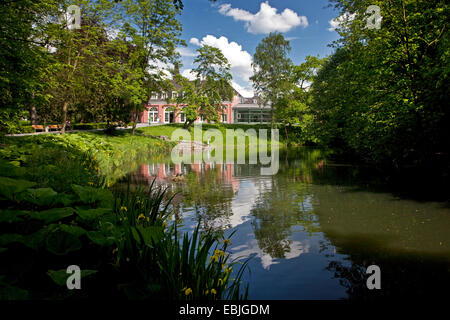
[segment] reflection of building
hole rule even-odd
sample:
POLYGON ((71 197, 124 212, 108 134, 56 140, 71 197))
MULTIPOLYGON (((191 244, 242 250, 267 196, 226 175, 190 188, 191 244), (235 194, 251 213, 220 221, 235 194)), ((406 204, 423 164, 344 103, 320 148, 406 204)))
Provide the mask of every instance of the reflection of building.
MULTIPOLYGON (((232 101, 223 101, 222 106, 222 110, 219 114, 219 121, 225 123, 255 123, 270 122, 271 118, 270 107, 266 106, 262 106, 262 101, 256 97, 250 98, 245 98, 234 89, 234 96, 232 101)), ((184 123, 186 120, 183 110, 183 105, 177 105, 173 102, 169 102, 169 97, 174 101, 181 94, 179 85, 173 82, 175 90, 170 92, 158 93, 153 94, 147 106, 146 110, 141 113, 139 119, 140 123, 184 123)), ((204 122, 203 116, 201 116, 194 122, 204 122)))
POLYGON ((179 174, 183 174, 185 175, 189 172, 195 172, 198 176, 209 170, 217 168, 218 174, 218 178, 231 185, 234 193, 236 193, 239 189, 239 181, 233 176, 234 170, 234 164, 218 164, 211 162, 200 162, 202 163, 184 164, 171 164, 167 163, 153 164, 145 164, 140 167, 140 174, 146 179, 151 181, 156 178, 156 180, 164 180, 172 176, 179 174))

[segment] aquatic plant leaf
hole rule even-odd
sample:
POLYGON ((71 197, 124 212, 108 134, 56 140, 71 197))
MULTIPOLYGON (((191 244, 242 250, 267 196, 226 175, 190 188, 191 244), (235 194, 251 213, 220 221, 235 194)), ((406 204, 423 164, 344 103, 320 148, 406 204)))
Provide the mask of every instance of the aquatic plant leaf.
POLYGON ((87 237, 93 242, 103 247, 107 246, 111 246, 115 241, 116 240, 112 237, 109 237, 104 234, 104 233, 97 231, 92 231, 87 233, 87 237))
POLYGON ((6 161, 2 160, 0 160, 0 176, 7 177, 21 177, 26 173, 26 169, 22 167, 17 167, 6 161))
POLYGON ((137 226, 132 228, 132 234, 136 241, 140 243, 143 239, 143 242, 147 245, 151 245, 158 242, 163 238, 164 234, 162 227, 156 226, 151 226, 145 227, 141 226, 137 226))
POLYGON ((8 285, 0 285, 0 300, 24 300, 28 299, 29 295, 28 291, 20 288, 8 285))
POLYGON ((0 195, 5 197, 6 198, 11 200, 15 200, 15 198, 17 195, 25 190, 30 188, 36 185, 36 183, 27 180, 23 180, 15 179, 4 177, 0 177, 0 195))
POLYGON ((76 202, 75 196, 63 193, 58 193, 55 197, 53 203, 53 205, 58 206, 62 206, 66 207, 70 206, 74 203, 76 202))
POLYGON ((43 247, 45 243, 45 238, 48 232, 48 228, 44 228, 32 234, 25 236, 21 242, 28 247, 33 249, 36 250, 39 248, 43 247))
POLYGON ((77 237, 79 237, 87 233, 88 232, 84 229, 78 226, 62 224, 58 227, 63 231, 74 235, 77 237))
POLYGON ((0 222, 6 222, 8 223, 19 222, 23 221, 23 216, 27 215, 31 212, 28 211, 12 210, 0 210, 0 222))
POLYGON ((27 189, 23 195, 22 200, 35 204, 39 206, 48 206, 52 205, 58 193, 56 192, 51 188, 40 188, 36 189, 27 189))
MULTIPOLYGON (((68 274, 66 269, 63 269, 59 270, 48 270, 47 275, 49 275, 52 280, 58 285, 62 286, 66 285, 67 279, 71 274, 68 274)), ((81 270, 81 278, 97 273, 97 270, 81 270)))
POLYGON ((51 223, 62 219, 66 217, 68 217, 75 213, 75 209, 74 209, 70 207, 65 207, 67 208, 55 208, 38 212, 33 213, 29 216, 35 219, 42 220, 46 223, 51 223))
POLYGON ((46 247, 48 251, 56 255, 64 255, 70 252, 75 251, 81 249, 82 245, 81 241, 80 241, 76 235, 60 230, 50 233, 46 239, 46 247))
POLYGON ((107 213, 113 212, 112 211, 112 209, 108 208, 85 209, 77 208, 77 213, 78 215, 82 220, 91 221, 96 219, 107 213))
POLYGON ((0 246, 4 246, 11 243, 18 242, 22 242, 23 240, 23 236, 19 234, 15 234, 11 233, 10 234, 6 234, 0 235, 0 246))
POLYGON ((113 204, 113 195, 111 191, 107 189, 103 189, 91 187, 86 186, 72 185, 73 190, 79 197, 82 202, 88 204, 95 204, 97 203, 99 207, 106 208, 111 208, 113 204))

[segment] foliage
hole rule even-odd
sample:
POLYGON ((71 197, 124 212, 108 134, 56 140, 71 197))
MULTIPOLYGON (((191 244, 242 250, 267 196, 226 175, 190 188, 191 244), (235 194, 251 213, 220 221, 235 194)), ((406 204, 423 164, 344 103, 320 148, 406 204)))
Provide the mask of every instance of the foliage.
POLYGON ((438 165, 448 168, 450 144, 447 138, 450 134, 449 129, 448 95, 449 51, 448 19, 449 5, 442 1, 395 0, 391 1, 332 1, 342 13, 354 14, 354 18, 341 26, 338 30, 341 37, 335 44, 336 50, 319 73, 312 87, 313 97, 312 114, 316 119, 312 129, 323 145, 334 145, 357 155, 365 161, 386 166, 401 167, 410 165, 433 166, 438 165), (367 18, 366 10, 369 5, 377 5, 381 8, 382 24, 379 30, 366 28, 367 18))
POLYGON ((310 89, 311 84, 314 82, 317 73, 322 66, 325 60, 312 56, 307 56, 302 64, 296 66, 292 66, 291 77, 288 81, 284 82, 285 87, 276 101, 275 106, 276 118, 283 124, 285 137, 289 144, 293 142, 299 142, 304 143, 308 141, 316 142, 312 132, 309 131, 314 120, 311 110, 312 96, 310 89), (300 131, 300 135, 295 136, 290 139, 290 133, 296 134, 296 131, 300 131), (297 126, 297 130, 294 129, 293 126, 297 126))
POLYGON ((230 64, 223 54, 220 49, 210 46, 205 45, 197 50, 198 54, 194 61, 195 67, 192 72, 196 75, 196 80, 192 83, 180 75, 175 75, 175 80, 180 86, 176 100, 177 105, 182 105, 182 112, 186 115, 185 129, 189 129, 192 124, 200 117, 205 120, 218 122, 219 118, 219 114, 223 111, 222 106, 222 101, 231 101, 233 94, 233 90, 230 83, 231 79, 230 68, 230 64))
POLYGON ((276 33, 271 33, 258 44, 255 52, 253 65, 254 75, 250 78, 253 82, 256 93, 259 96, 265 101, 271 104, 272 120, 272 128, 274 124, 274 110, 277 100, 287 88, 287 84, 289 81, 292 62, 287 56, 291 49, 289 42, 284 38, 282 34, 274 32, 276 33))

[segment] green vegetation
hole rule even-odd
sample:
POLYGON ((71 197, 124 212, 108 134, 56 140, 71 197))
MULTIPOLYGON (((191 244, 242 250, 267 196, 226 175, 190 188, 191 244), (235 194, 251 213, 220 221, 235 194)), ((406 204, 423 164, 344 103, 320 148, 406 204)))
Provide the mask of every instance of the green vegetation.
POLYGON ((143 136, 134 136, 124 131, 121 135, 109 136, 102 133, 76 133, 63 135, 46 135, 4 138, 1 151, 0 172, 0 200, 2 208, 0 215, 0 253, 2 261, 8 261, 0 266, 0 299, 53 299, 107 297, 125 297, 133 299, 156 298, 161 299, 209 299, 244 298, 246 294, 241 292, 240 279, 245 266, 232 273, 233 262, 228 261, 227 247, 230 240, 220 238, 220 234, 195 232, 193 236, 183 235, 183 242, 179 243, 177 225, 168 225, 172 212, 169 208, 171 199, 166 197, 166 191, 153 185, 147 190, 113 189, 114 192, 102 187, 109 185, 128 172, 123 169, 136 170, 139 163, 138 155, 164 155, 173 144, 143 136), (81 267, 83 280, 90 290, 67 290, 65 285, 67 277, 66 268, 75 263, 81 267))
POLYGON ((285 134, 289 136, 289 128, 295 123, 300 130, 299 139, 304 142, 312 142, 324 147, 338 149, 346 158, 364 162, 384 168, 404 168, 409 167, 440 168, 448 178, 450 159, 448 94, 450 62, 448 20, 450 5, 444 1, 397 0, 389 1, 330 0, 339 11, 342 18, 338 30, 340 38, 332 44, 336 51, 324 60, 309 56, 300 66, 293 66, 287 56, 290 46, 281 34, 271 34, 262 40, 255 53, 254 60, 259 69, 253 77, 257 91, 261 91, 273 104, 277 123, 285 124, 285 134), (366 28, 370 14, 365 11, 372 5, 380 6, 382 19, 381 28, 366 28))

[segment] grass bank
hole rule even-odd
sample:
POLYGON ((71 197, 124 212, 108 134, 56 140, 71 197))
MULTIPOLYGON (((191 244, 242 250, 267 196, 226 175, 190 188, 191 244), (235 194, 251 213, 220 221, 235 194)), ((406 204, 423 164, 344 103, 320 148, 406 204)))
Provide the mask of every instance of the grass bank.
MULTIPOLYGON (((224 146, 242 147, 244 145, 247 149, 249 146, 249 137, 252 133, 253 129, 257 137, 258 144, 266 142, 267 144, 271 143, 270 125, 266 124, 244 125, 246 124, 201 124, 203 140, 194 135, 194 125, 189 130, 190 138, 196 141, 200 141, 206 143, 208 139, 207 131, 217 130, 222 134, 224 146), (226 137, 226 129, 236 130, 236 136, 233 141, 228 141, 226 137), (267 130, 267 137, 263 137, 259 135, 259 130, 261 129, 267 130)), ((176 136, 174 134, 175 130, 183 128, 183 124, 176 123, 178 124, 172 124, 152 126, 139 128, 138 132, 156 137, 159 136, 164 135, 170 138, 174 135, 174 140, 180 140, 180 137, 176 136)), ((290 129, 291 133, 288 139, 283 128, 279 128, 279 146, 296 145, 301 145, 305 144, 300 138, 299 129, 290 129)))
POLYGON ((243 266, 233 273, 233 262, 229 260, 227 249, 230 240, 222 238, 220 234, 202 233, 198 230, 192 235, 179 235, 176 224, 171 224, 170 199, 166 198, 165 190, 153 186, 148 190, 119 190, 113 193, 106 187, 128 171, 135 169, 127 166, 139 163, 139 156, 163 156, 171 147, 170 143, 142 136, 132 136, 124 130, 115 136, 108 136, 102 133, 76 133, 64 135, 43 135, 24 137, 2 137, 0 155, 0 257, 3 262, 0 267, 0 300, 11 299, 65 299, 104 298, 209 300, 243 298, 239 282, 243 266), (68 290, 67 283, 76 284, 70 280, 67 267, 76 264, 80 269, 81 285, 84 290, 68 290))

